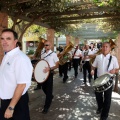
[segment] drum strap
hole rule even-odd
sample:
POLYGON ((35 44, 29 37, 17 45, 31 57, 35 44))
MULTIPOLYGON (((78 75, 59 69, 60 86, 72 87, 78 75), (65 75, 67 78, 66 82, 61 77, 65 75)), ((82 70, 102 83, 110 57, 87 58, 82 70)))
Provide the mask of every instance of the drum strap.
POLYGON ((107 71, 109 67, 112 59, 112 56, 110 56, 109 61, 107 68, 107 71))
POLYGON ((78 49, 76 48, 72 57, 73 60, 75 54, 78 49))
POLYGON ((52 52, 50 53, 43 58, 45 58, 52 54, 54 52, 52 52))

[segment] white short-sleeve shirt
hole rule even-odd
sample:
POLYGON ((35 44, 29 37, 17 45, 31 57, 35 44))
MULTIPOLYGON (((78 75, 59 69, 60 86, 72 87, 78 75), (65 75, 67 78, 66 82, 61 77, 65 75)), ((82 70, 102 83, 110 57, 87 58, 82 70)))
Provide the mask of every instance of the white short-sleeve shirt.
POLYGON ((110 54, 109 54, 105 56, 103 54, 99 54, 101 55, 96 56, 95 60, 92 65, 93 67, 97 67, 97 75, 98 77, 108 72, 113 69, 118 69, 119 67, 119 65, 116 57, 114 56, 112 56, 111 62, 108 69, 108 65, 110 57, 110 54))
POLYGON ((49 49, 48 53, 45 53, 41 55, 41 59, 43 59, 47 61, 51 68, 52 67, 56 65, 56 62, 60 61, 59 60, 56 53, 55 53, 50 50, 49 49), (47 57, 46 58, 46 56, 47 56, 47 57))
POLYGON ((13 97, 15 89, 16 89, 18 83, 19 84, 26 84, 26 86, 22 94, 22 95, 26 93, 26 92, 30 86, 31 84, 31 80, 33 69, 30 59, 18 48, 18 47, 14 49, 7 53, 4 57, 0 66, 0 98, 3 99, 11 99, 13 97))
MULTIPOLYGON (((75 55, 82 55, 82 51, 80 49, 77 49, 77 51, 75 52, 75 55)), ((74 56, 74 59, 79 59, 80 57, 74 56)), ((76 51, 74 50, 74 51, 76 51)), ((74 52, 73 53, 74 54, 74 52)))
MULTIPOLYGON (((92 49, 88 49, 87 51, 84 50, 82 54, 83 58, 86 51, 87 53, 87 55, 94 55, 96 53, 95 49, 91 50, 92 49)), ((90 61, 90 58, 86 59, 84 60, 86 61, 90 61)))

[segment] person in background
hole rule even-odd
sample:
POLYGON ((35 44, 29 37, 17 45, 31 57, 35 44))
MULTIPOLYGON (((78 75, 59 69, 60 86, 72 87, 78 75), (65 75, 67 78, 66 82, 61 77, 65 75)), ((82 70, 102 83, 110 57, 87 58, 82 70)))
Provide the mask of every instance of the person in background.
MULTIPOLYGON (((58 57, 60 57, 62 52, 63 52, 63 46, 59 46, 57 49, 58 53, 57 54, 58 57)), ((63 66, 59 64, 59 77, 62 77, 63 75, 63 66)))
MULTIPOLYGON (((119 69, 119 65, 116 57, 114 56, 112 56, 110 55, 111 47, 109 42, 106 42, 102 44, 102 52, 101 54, 96 56, 95 60, 92 65, 92 68, 91 75, 94 75, 94 71, 96 67, 97 69, 97 77, 100 77, 102 75, 107 74, 105 73, 115 74, 117 73, 119 69), (110 58, 111 56, 111 60, 110 62, 110 58)), ((105 91, 101 92, 97 92, 95 91, 96 100, 97 102, 98 108, 96 112, 98 114, 100 114, 100 120, 107 120, 108 116, 111 103, 112 89, 112 85, 110 88, 105 91)), ((111 81, 113 78, 112 76, 111 81)))
POLYGON ((28 93, 27 91, 31 84, 31 81, 33 69, 30 59, 18 48, 20 47, 16 47, 17 41, 18 43, 18 35, 16 32, 11 29, 4 29, 1 34, 1 44, 4 52, 6 53, 3 58, 2 62, 0 66, 0 90, 1 108, 1 118, 0 120, 30 120, 29 109, 28 103, 29 101, 28 93))
POLYGON ((72 56, 71 52, 70 51, 66 54, 70 54, 63 57, 67 57, 66 61, 67 59, 66 64, 65 62, 62 66, 63 76, 63 83, 67 83, 66 82, 68 78, 68 62, 71 60, 72 56))
POLYGON ((42 83, 42 89, 45 94, 46 95, 44 109, 43 107, 42 113, 45 114, 48 112, 48 108, 49 109, 52 102, 53 96, 54 98, 53 93, 53 73, 54 69, 58 68, 59 64, 59 60, 56 53, 54 53, 51 49, 52 46, 50 41, 46 40, 44 43, 45 53, 41 55, 41 59, 43 59, 47 61, 50 67, 47 67, 43 70, 46 74, 46 72, 50 71, 50 73, 46 81, 42 83))
POLYGON ((86 85, 87 79, 87 70, 88 72, 88 79, 90 84, 91 80, 92 77, 90 73, 91 73, 91 68, 90 59, 89 55, 91 54, 91 50, 89 49, 89 45, 87 44, 86 43, 84 51, 82 52, 83 56, 82 54, 83 58, 82 57, 83 65, 83 80, 84 78, 83 83, 84 84, 86 85))
POLYGON ((79 60, 82 55, 82 53, 79 49, 79 46, 76 46, 74 51, 73 52, 73 65, 75 78, 77 78, 78 73, 78 69, 79 63, 80 60, 79 60))
POLYGON ((22 46, 21 42, 18 41, 16 44, 16 47, 19 47, 20 50, 22 50, 22 46))
MULTIPOLYGON (((91 43, 90 46, 90 50, 92 51, 93 55, 91 58, 96 56, 96 53, 99 51, 97 50, 99 49, 95 48, 95 44, 91 43)), ((97 77, 97 69, 96 67, 94 74, 94 81, 97 77)), ((92 63, 91 62, 91 64, 92 64, 92 63)))
POLYGON ((72 51, 73 50, 69 51, 69 53, 71 56, 71 57, 68 61, 68 70, 71 71, 72 61, 72 51))

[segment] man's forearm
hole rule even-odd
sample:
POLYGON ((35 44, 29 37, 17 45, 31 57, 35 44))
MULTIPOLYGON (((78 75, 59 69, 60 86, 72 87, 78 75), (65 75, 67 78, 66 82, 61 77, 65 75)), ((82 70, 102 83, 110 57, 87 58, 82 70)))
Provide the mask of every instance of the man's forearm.
POLYGON ((24 90, 26 86, 26 84, 18 84, 16 88, 13 96, 11 101, 9 105, 10 106, 14 108, 18 102, 21 97, 24 90))
POLYGON ((59 66, 59 62, 57 62, 56 65, 50 68, 52 70, 57 69, 59 66))
POLYGON ((119 71, 119 69, 115 69, 115 73, 116 75, 119 71))
POLYGON ((95 69, 96 68, 92 66, 91 71, 93 70, 94 72, 95 69))

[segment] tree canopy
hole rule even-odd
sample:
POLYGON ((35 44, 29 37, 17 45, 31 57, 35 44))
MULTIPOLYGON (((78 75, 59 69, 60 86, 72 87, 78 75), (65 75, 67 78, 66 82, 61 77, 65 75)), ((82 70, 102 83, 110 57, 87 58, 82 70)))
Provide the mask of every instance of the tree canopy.
MULTIPOLYGON (((87 20, 88 23, 93 23, 93 20, 98 26, 98 28, 100 28, 104 31, 119 31, 120 29, 120 0, 4 0, 6 1, 0 0, 0 8, 1 12, 4 12, 11 16, 16 26, 17 25, 22 21, 18 20, 23 20, 29 22, 29 25, 23 30, 25 30, 32 24, 37 24, 41 26, 43 26, 47 28, 52 28, 59 32, 61 31, 66 33, 67 30, 68 34, 74 33, 79 29, 84 29, 83 27, 87 20)), ((92 37, 94 37, 94 33, 92 33, 92 37)), ((82 34, 79 35, 82 36, 82 34)), ((78 32, 77 35, 79 34, 78 32)))

